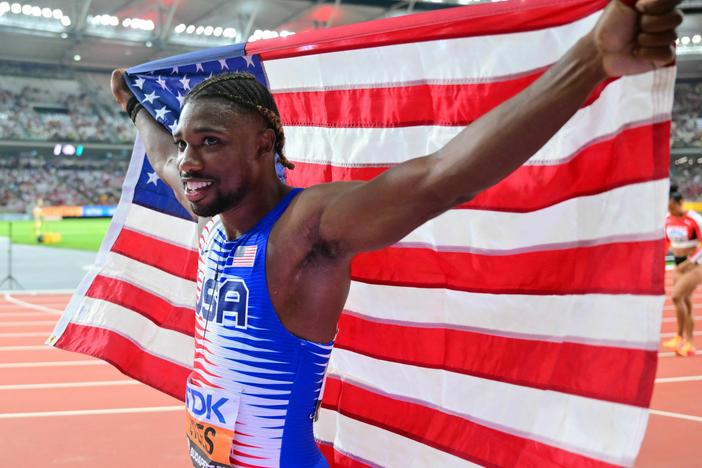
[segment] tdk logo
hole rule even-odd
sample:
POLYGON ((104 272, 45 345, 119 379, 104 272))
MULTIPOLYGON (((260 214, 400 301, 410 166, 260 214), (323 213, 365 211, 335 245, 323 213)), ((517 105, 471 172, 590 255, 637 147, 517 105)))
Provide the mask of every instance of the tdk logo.
POLYGON ((222 412, 222 408, 230 399, 222 397, 214 399, 212 394, 203 392, 193 387, 188 387, 186 390, 186 406, 191 413, 199 419, 212 420, 213 414, 221 424, 227 425, 226 418, 222 412))
POLYGON ((228 278, 217 287, 214 278, 207 278, 203 285, 197 307, 198 314, 208 321, 214 321, 219 324, 223 323, 225 319, 229 320, 233 320, 236 328, 247 329, 247 323, 248 299, 249 292, 248 288, 243 279, 239 278, 228 278))

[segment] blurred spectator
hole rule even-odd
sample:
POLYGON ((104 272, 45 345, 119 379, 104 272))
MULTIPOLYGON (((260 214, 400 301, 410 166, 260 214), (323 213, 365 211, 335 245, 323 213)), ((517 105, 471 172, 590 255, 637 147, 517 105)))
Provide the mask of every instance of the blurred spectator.
POLYGON ((48 159, 32 157, 0 158, 0 210, 7 212, 26 212, 31 209, 37 199, 42 198, 46 206, 65 205, 115 205, 119 200, 121 188, 128 164, 126 160, 99 159, 95 160, 48 159))
POLYGON ((702 147, 702 81, 681 81, 676 84, 673 112, 672 139, 672 144, 673 148, 691 147, 702 147))

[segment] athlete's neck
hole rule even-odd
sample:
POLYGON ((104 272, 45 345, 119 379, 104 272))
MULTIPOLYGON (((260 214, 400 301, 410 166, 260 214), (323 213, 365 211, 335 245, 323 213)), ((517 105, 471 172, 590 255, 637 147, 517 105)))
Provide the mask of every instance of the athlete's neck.
POLYGON ((252 188, 237 205, 221 213, 220 216, 228 240, 232 240, 237 238, 251 229, 269 212, 275 207, 278 203, 292 188, 275 179, 276 180, 265 184, 259 184, 258 187, 252 188))

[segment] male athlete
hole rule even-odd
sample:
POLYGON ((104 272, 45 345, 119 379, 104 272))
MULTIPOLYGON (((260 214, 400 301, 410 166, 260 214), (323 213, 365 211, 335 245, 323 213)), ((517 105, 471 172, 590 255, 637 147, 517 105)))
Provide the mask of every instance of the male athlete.
POLYGON ((215 217, 202 229, 194 370, 187 383, 190 453, 195 466, 275 466, 316 467, 328 466, 316 446, 312 431, 312 422, 339 315, 349 292, 351 261, 357 253, 391 245, 428 220, 467 200, 506 177, 536 152, 580 108, 597 84, 609 77, 637 74, 667 65, 674 59, 675 28, 683 21, 675 0, 639 0, 633 8, 617 0, 610 3, 595 28, 534 84, 469 126, 436 153, 401 163, 369 182, 340 182, 318 185, 302 190, 285 185, 277 177, 273 162, 277 152, 284 164, 291 166, 283 156, 284 136, 276 106, 266 88, 245 75, 223 75, 199 84, 186 98, 175 134, 171 135, 135 102, 123 82, 123 70, 114 71, 112 83, 114 97, 135 121, 153 167, 195 217, 215 217))

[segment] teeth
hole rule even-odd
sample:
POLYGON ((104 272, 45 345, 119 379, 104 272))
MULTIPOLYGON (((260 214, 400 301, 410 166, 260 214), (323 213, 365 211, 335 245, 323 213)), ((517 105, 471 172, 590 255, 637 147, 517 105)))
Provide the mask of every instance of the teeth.
POLYGON ((212 184, 212 182, 208 181, 207 182, 197 181, 187 181, 186 184, 186 189, 192 191, 200 189, 204 187, 206 187, 212 184))

